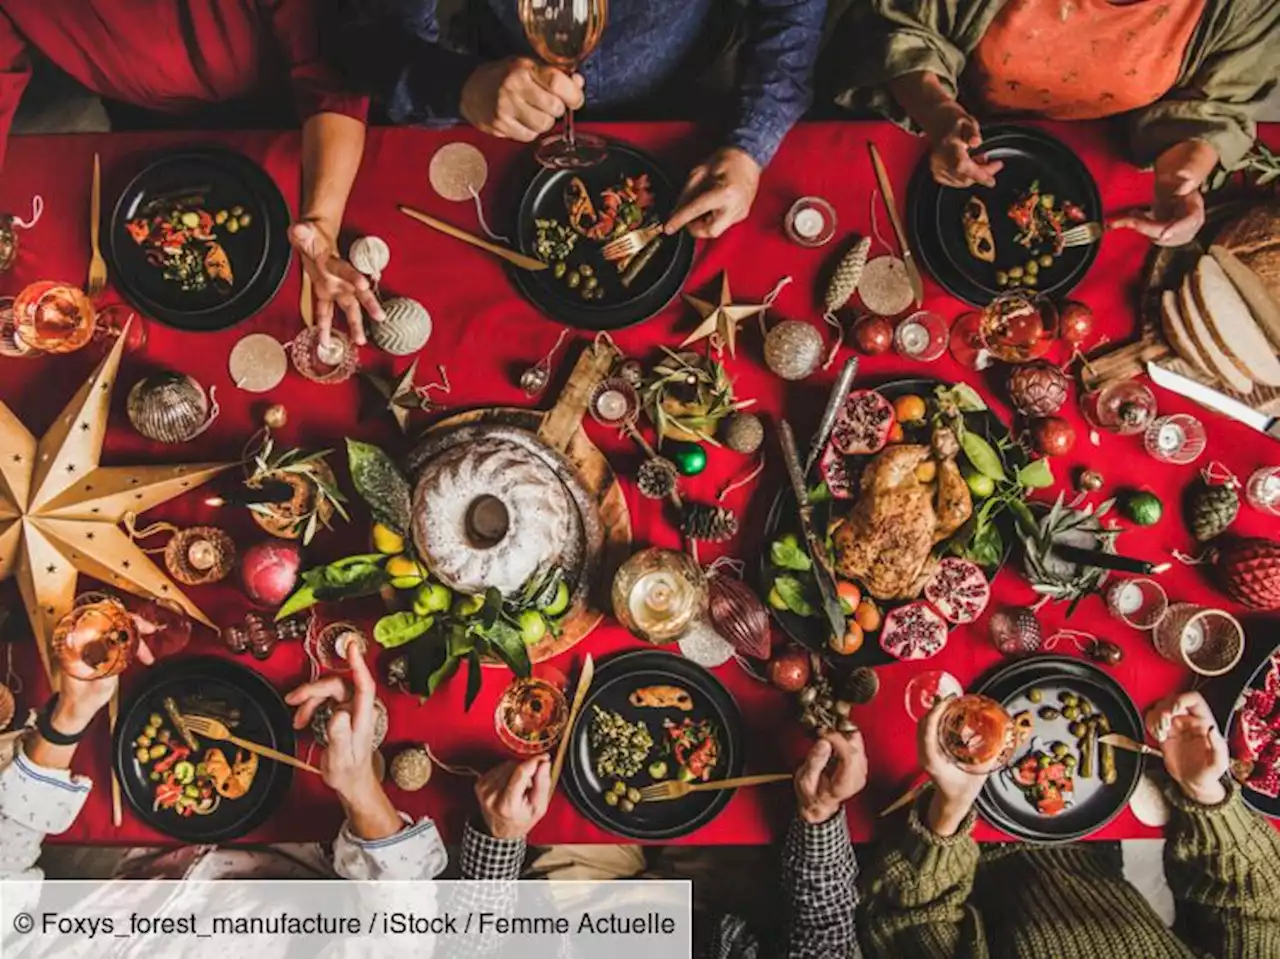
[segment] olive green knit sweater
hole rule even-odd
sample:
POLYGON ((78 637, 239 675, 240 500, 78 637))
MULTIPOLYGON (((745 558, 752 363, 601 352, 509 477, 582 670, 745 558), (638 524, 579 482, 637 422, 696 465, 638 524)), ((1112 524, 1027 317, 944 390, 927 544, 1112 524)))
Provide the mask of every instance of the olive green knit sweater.
POLYGON ((1246 809, 1233 785, 1226 801, 1211 808, 1192 803, 1174 788, 1169 796, 1173 807, 1165 852, 1166 875, 1178 908, 1174 929, 1167 929, 1140 893, 1123 878, 1120 849, 1114 844, 1080 843, 1048 848, 1025 844, 993 844, 980 848, 970 836, 973 814, 955 837, 939 838, 920 821, 930 797, 922 797, 907 817, 905 828, 883 843, 871 866, 862 871, 864 887, 858 927, 867 956, 906 959, 941 957, 1044 959, 1190 959, 1194 957, 1275 959, 1280 956, 1280 836, 1271 824, 1246 809))

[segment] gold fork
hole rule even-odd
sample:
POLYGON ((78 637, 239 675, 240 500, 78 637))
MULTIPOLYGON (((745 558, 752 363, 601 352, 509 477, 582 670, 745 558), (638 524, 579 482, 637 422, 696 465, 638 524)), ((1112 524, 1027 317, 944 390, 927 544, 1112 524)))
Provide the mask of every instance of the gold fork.
POLYGON ((106 285, 107 277, 107 266, 100 249, 99 241, 101 192, 99 155, 95 152, 91 197, 91 236, 92 256, 89 268, 88 282, 86 291, 90 297, 98 295, 106 285))
POLYGON ((210 739, 228 742, 248 751, 300 769, 320 775, 320 770, 292 756, 273 749, 233 735, 225 724, 218 720, 204 716, 184 714, 183 719, 187 727, 196 734, 210 739))
POLYGON ((713 791, 739 788, 792 780, 794 776, 790 773, 778 773, 776 774, 762 774, 710 782, 693 784, 678 780, 670 780, 644 787, 640 792, 642 802, 670 801, 682 798, 693 792, 713 791))
POLYGON ((1103 225, 1095 221, 1077 225, 1067 229, 1063 234, 1063 242, 1065 247, 1083 246, 1099 241, 1104 233, 1103 225))
POLYGON ((663 232, 663 224, 657 223, 649 226, 639 228, 631 231, 605 245, 602 250, 602 254, 605 260, 611 262, 621 261, 637 254, 652 240, 663 232))

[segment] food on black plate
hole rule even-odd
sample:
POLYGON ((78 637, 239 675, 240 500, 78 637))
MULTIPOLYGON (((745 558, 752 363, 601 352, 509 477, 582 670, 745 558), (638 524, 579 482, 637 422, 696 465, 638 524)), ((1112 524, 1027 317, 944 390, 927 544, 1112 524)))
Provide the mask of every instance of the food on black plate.
POLYGON ((594 713, 589 734, 589 743, 592 751, 597 777, 604 778, 627 779, 637 774, 643 767, 654 744, 653 739, 645 724, 629 722, 616 712, 603 710, 598 706, 593 706, 594 713))
POLYGON ((229 256, 219 240, 222 234, 234 234, 253 225, 252 215, 239 206, 209 212, 203 196, 189 196, 161 204, 158 210, 133 218, 125 224, 132 239, 142 248, 149 263, 163 270, 164 279, 176 283, 183 291, 203 291, 211 286, 225 293, 234 285, 234 275, 229 256))
POLYGON ((1069 807, 1074 797, 1074 771, 1066 761, 1066 755, 1059 757, 1056 752, 1033 748, 1011 766, 1011 778, 1040 814, 1051 817, 1059 814, 1069 807))
POLYGON ((602 191, 600 203, 595 205, 586 186, 579 177, 571 178, 565 188, 564 198, 570 227, 587 239, 602 241, 614 238, 640 226, 654 202, 648 174, 625 178, 619 183, 602 191))
POLYGON ((633 691, 629 697, 630 704, 639 708, 673 708, 687 712, 693 710, 693 699, 686 689, 668 685, 641 687, 633 691))
POLYGON ((710 721, 686 718, 679 723, 665 719, 664 725, 672 758, 676 765, 678 778, 686 782, 707 782, 711 779, 719 760, 720 746, 716 732, 710 721))
POLYGON ((1072 225, 1084 222, 1086 215, 1079 205, 1070 201, 1059 201, 1055 196, 1041 192, 1039 181, 1034 181, 1009 208, 1006 214, 1016 227, 1015 242, 1029 252, 1028 259, 1021 263, 1004 264, 996 273, 997 286, 1020 287, 1034 287, 1038 285, 1040 272, 1052 267, 1065 248, 1065 231, 1072 225))
POLYGON ((971 255, 980 260, 990 263, 995 261, 996 249, 988 213, 985 203, 977 197, 970 197, 966 202, 963 214, 963 222, 966 244, 971 255))
POLYGON ((260 758, 254 753, 237 752, 233 763, 218 747, 201 750, 199 743, 181 724, 172 721, 178 709, 169 698, 163 703, 170 717, 168 721, 159 713, 151 713, 140 735, 134 740, 135 756, 145 777, 153 786, 153 811, 167 810, 183 817, 210 815, 218 809, 222 799, 239 800, 247 794, 257 774, 260 758))

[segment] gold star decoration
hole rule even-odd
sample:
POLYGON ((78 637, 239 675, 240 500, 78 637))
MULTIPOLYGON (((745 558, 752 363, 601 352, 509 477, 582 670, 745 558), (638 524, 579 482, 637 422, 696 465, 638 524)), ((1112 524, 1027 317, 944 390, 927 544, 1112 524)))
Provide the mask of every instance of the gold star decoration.
POLYGON ((400 376, 388 378, 372 373, 361 373, 361 381, 367 386, 366 393, 367 400, 359 414, 362 420, 379 413, 390 412, 402 432, 407 435, 409 431, 409 418, 412 410, 426 409, 431 405, 416 388, 415 381, 418 361, 416 358, 400 376))
POLYGON ((140 513, 189 491, 238 464, 220 463, 102 467, 98 464, 106 431, 112 390, 127 335, 125 331, 88 381, 78 391, 47 432, 38 442, 7 406, 0 402, 0 578, 16 577, 50 683, 57 685, 49 644, 57 623, 72 609, 80 573, 139 596, 171 600, 181 606, 189 616, 213 628, 213 624, 144 553, 119 525, 127 515, 140 513))
POLYGON ((727 347, 731 356, 736 357, 736 339, 738 324, 767 310, 766 304, 738 305, 732 303, 727 273, 723 273, 719 301, 715 304, 685 293, 684 299, 699 315, 703 322, 681 343, 682 347, 711 336, 712 345, 719 353, 727 347))

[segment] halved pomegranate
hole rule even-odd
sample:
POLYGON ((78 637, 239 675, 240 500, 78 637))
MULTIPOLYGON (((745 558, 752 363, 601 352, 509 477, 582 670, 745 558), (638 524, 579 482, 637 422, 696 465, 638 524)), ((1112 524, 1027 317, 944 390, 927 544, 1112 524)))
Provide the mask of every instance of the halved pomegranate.
POLYGON ((838 499, 852 499, 855 494, 853 479, 844 455, 829 442, 818 464, 821 475, 832 495, 838 499))
POLYGON ((831 444, 845 455, 861 455, 879 452, 887 445, 890 433, 895 422, 894 408, 886 398, 874 390, 856 390, 850 392, 836 419, 831 436, 831 444))
POLYGON ((941 561, 933 577, 924 588, 924 595, 940 614, 952 623, 963 624, 972 622, 980 616, 990 601, 991 595, 990 583, 981 568, 971 561, 949 556, 941 561))
POLYGON ((947 642, 948 628, 946 622, 927 602, 917 601, 893 609, 886 615, 880 637, 880 644, 885 651, 899 660, 909 661, 929 658, 941 651, 947 642))

